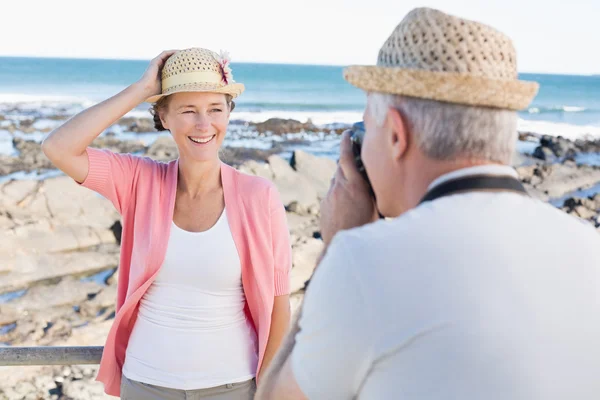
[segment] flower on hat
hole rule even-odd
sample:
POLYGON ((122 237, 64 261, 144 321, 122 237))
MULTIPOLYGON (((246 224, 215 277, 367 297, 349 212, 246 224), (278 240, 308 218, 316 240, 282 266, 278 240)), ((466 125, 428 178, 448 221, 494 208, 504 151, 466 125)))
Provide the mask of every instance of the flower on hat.
POLYGON ((229 52, 221 50, 219 56, 217 56, 217 60, 219 64, 223 78, 222 78, 226 85, 227 84, 234 83, 232 72, 230 65, 230 59, 229 52))

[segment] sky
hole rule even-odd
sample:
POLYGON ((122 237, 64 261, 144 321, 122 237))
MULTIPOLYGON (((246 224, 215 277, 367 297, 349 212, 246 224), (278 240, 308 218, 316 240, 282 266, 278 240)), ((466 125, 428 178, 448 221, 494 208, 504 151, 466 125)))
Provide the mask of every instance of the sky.
POLYGON ((578 74, 600 74, 600 0, 430 0, 426 2, 407 0, 304 0, 300 1, 278 0, 237 0, 223 1, 201 0, 190 1, 116 0, 89 1, 75 0, 31 1, 4 0, 0 11, 3 16, 0 26, 0 56, 150 59, 163 50, 196 47, 230 51, 232 62, 263 62, 332 65, 374 64, 380 47, 407 12, 416 7, 426 6, 491 25, 509 35, 516 44, 519 72, 530 72, 578 74))

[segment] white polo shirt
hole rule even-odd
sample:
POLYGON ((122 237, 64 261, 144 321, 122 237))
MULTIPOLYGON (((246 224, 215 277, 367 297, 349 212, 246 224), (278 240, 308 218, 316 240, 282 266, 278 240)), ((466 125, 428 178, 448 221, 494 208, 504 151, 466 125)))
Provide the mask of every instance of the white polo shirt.
MULTIPOLYGON (((594 228, 545 203, 517 193, 468 192, 445 197, 423 204, 394 220, 383 221, 337 234, 315 274, 305 296, 300 328, 291 357, 294 374, 304 393, 311 399, 500 399, 523 400, 576 399, 600 399, 600 237, 594 228)), ((511 167, 488 166, 465 169, 437 180, 432 186, 451 178, 467 175, 489 174, 517 176, 511 167)))

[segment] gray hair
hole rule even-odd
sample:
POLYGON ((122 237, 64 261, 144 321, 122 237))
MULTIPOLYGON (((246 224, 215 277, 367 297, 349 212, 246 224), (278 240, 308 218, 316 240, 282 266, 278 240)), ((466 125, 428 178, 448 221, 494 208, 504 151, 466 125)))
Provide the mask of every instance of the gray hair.
POLYGON ((438 160, 451 160, 461 157, 510 164, 514 153, 517 137, 517 113, 509 110, 454 104, 403 96, 380 93, 369 93, 368 111, 375 119, 379 127, 383 125, 389 108, 397 109, 406 119, 419 147, 428 157, 438 160))

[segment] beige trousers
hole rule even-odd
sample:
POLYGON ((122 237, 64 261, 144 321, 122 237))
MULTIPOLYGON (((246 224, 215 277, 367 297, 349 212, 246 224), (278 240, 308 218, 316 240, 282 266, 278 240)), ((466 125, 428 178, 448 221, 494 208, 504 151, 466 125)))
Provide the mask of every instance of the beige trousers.
POLYGON ((198 399, 215 400, 252 400, 256 391, 256 386, 255 379, 249 380, 244 382, 228 384, 216 387, 196 390, 183 390, 167 388, 152 385, 131 380, 122 375, 121 390, 121 399, 126 400, 194 400, 198 399))

